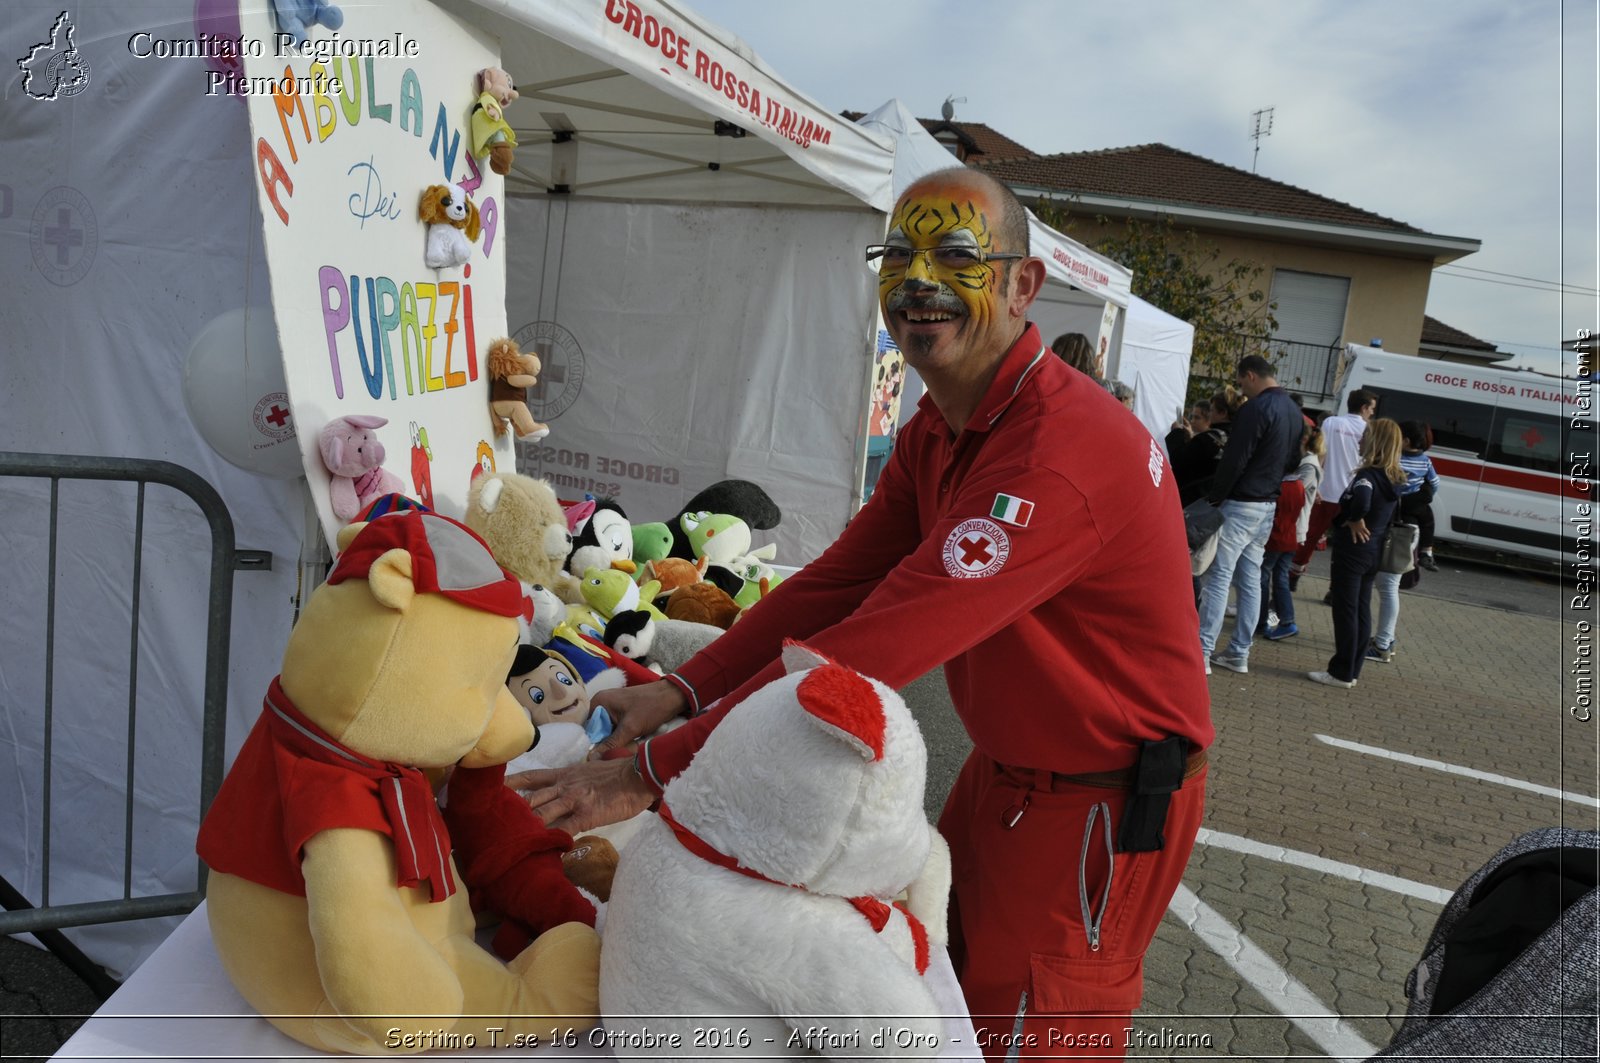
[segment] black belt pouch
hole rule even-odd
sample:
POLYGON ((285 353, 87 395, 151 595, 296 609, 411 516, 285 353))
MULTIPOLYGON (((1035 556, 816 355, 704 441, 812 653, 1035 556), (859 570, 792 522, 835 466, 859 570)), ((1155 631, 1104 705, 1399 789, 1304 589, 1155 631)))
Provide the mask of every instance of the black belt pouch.
POLYGON ((1161 850, 1164 846, 1163 830, 1172 793, 1181 788, 1187 760, 1188 741, 1182 737, 1174 736, 1157 741, 1143 742, 1135 769, 1134 782, 1123 812, 1118 842, 1118 852, 1143 852, 1161 850))

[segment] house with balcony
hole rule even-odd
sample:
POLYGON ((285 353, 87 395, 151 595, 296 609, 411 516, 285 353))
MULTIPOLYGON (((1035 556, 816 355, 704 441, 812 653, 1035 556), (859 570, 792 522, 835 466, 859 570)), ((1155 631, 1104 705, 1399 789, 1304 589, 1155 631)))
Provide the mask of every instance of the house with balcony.
MULTIPOLYGON (((1177 230, 1192 230, 1219 250, 1223 262, 1232 259, 1259 265, 1277 325, 1266 339, 1280 368, 1280 380, 1310 406, 1325 408, 1332 395, 1339 352, 1345 342, 1380 343, 1390 351, 1467 361, 1495 361, 1494 347, 1424 315, 1433 270, 1480 250, 1478 239, 1431 233, 1390 217, 1159 143, 1093 151, 1040 155, 981 123, 923 119, 924 126, 962 162, 1001 178, 1027 204, 1045 201, 1070 213, 1073 237, 1091 246, 1120 230, 1126 219, 1168 218, 1177 230)), ((1258 345, 1259 337, 1240 337, 1241 350, 1258 345)))

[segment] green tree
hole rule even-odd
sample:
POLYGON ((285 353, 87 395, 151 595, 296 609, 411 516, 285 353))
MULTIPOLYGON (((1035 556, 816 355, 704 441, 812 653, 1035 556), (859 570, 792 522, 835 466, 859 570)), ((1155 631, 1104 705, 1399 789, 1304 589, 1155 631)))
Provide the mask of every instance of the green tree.
MULTIPOLYGON (((1094 243, 1094 249, 1132 270, 1132 292, 1162 310, 1194 325, 1195 333, 1188 390, 1191 403, 1210 394, 1220 385, 1233 383, 1238 358, 1254 352, 1272 357, 1265 338, 1276 326, 1267 297, 1259 283, 1264 267, 1237 259, 1223 260, 1221 250, 1192 230, 1180 230, 1165 214, 1152 220, 1126 219, 1119 224, 1100 215, 1095 221, 1111 232, 1094 243)), ((1042 200, 1033 210, 1048 225, 1065 233, 1076 221, 1069 211, 1042 200)))

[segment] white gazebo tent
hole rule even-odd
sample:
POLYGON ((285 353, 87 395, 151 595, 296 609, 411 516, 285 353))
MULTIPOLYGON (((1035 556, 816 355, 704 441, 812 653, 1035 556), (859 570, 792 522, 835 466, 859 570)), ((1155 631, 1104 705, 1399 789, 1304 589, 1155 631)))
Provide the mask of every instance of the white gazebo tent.
MULTIPOLYGON (((637 28, 609 20, 604 0, 455 0, 440 6, 498 48, 525 93, 507 113, 520 132, 509 225, 508 324, 530 338, 551 336, 540 416, 555 428, 545 448, 523 454, 525 470, 556 479, 564 497, 616 484, 638 518, 664 519, 701 486, 735 475, 763 483, 785 510, 778 559, 800 563, 828 542, 854 510, 861 384, 870 368, 873 304, 870 284, 840 264, 840 251, 874 241, 890 201, 891 148, 788 87, 737 39, 676 4, 636 0, 637 28), (686 70, 661 51, 666 26, 693 45, 686 70)), ((206 59, 138 57, 130 37, 182 41, 219 28, 207 5, 131 0, 74 10, 74 43, 90 75, 80 93, 42 102, 21 92, 15 67, 0 91, 0 267, 13 285, 0 313, 6 326, 8 385, 0 394, 0 449, 166 459, 191 468, 218 490, 236 522, 238 546, 271 554, 271 565, 235 579, 227 729, 230 758, 259 712, 322 538, 304 519, 303 486, 227 464, 198 432, 182 397, 187 352, 204 327, 224 312, 270 300, 256 196, 256 148, 241 101, 205 93, 206 59)), ((0 637, 6 692, 0 858, 21 891, 38 897, 43 687, 54 682, 52 902, 120 896, 128 691, 132 494, 64 484, 54 579, 58 612, 72 622, 57 635, 53 680, 44 668, 48 483, 0 482, 0 530, 18 573, 2 593, 11 622, 0 637)), ((138 763, 160 757, 160 771, 139 771, 134 788, 134 895, 191 888, 198 748, 205 598, 191 560, 208 542, 187 499, 159 487, 146 498, 137 671, 138 763)), ((174 924, 167 919, 70 931, 90 956, 119 973, 133 968, 174 924)), ((51 34, 61 9, 28 0, 0 23, 0 53, 20 57, 51 34)), ((424 0, 364 9, 403 36, 405 13, 424 0)))
POLYGON ((645 2, 633 20, 626 6, 570 0, 481 0, 453 5, 499 38, 521 97, 506 111, 520 140, 511 176, 509 328, 551 366, 534 412, 554 428, 546 446, 522 448, 519 468, 550 479, 564 495, 615 494, 634 519, 666 519, 699 488, 730 476, 762 483, 785 512, 773 534, 782 563, 803 564, 828 544, 855 510, 861 435, 858 399, 871 368, 874 292, 866 277, 839 261, 880 237, 891 195, 892 152, 885 138, 830 113, 781 80, 741 41, 677 4, 645 2))
MULTIPOLYGON (((1175 409, 1184 403, 1194 328, 1131 294, 1131 272, 1044 224, 1029 211, 1029 234, 1032 253, 1045 261, 1048 282, 1029 314, 1047 340, 1066 332, 1082 332, 1092 340, 1100 334, 1107 313, 1113 316, 1106 361, 1106 375, 1135 387, 1135 413, 1158 440, 1170 427, 1175 409)), ((893 98, 860 120, 862 126, 891 138, 895 145, 894 192, 897 196, 920 176, 959 164, 900 101, 893 98)), ((913 403, 902 401, 902 416, 909 416, 913 403)))

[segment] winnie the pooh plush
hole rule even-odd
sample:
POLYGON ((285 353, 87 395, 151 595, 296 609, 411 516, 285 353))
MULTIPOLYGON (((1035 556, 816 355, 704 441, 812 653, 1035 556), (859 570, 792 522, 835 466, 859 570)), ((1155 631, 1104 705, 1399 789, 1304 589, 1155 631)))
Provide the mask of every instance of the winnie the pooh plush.
POLYGON ((934 945, 943 943, 950 874, 948 849, 922 811, 926 752, 915 722, 896 692, 792 643, 783 650, 789 673, 753 694, 720 722, 688 768, 667 786, 656 821, 645 824, 623 852, 612 887, 601 972, 601 1008, 620 1059, 631 1045, 682 1045, 636 1053, 653 1059, 801 1055, 801 1047, 825 1055, 896 1055, 900 1048, 872 1044, 872 1034, 888 1026, 937 1044, 940 1028, 935 1001, 922 976, 934 945), (693 1038, 705 1015, 738 1016, 738 1037, 709 1047, 693 1038))
POLYGON ((507 966, 474 943, 474 918, 451 855, 451 842, 424 770, 503 764, 529 747, 533 725, 503 683, 516 643, 522 593, 475 534, 454 520, 412 509, 344 529, 340 559, 292 629, 279 677, 270 686, 264 708, 201 827, 197 849, 211 869, 207 904, 212 934, 224 968, 244 998, 282 1032, 315 1049, 356 1053, 406 1052, 437 1046, 446 1034, 490 1045, 490 1027, 503 1044, 519 1032, 536 1035, 595 1015, 599 941, 591 926, 569 921, 548 929, 507 966))

